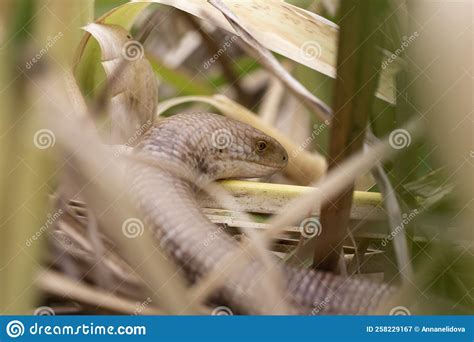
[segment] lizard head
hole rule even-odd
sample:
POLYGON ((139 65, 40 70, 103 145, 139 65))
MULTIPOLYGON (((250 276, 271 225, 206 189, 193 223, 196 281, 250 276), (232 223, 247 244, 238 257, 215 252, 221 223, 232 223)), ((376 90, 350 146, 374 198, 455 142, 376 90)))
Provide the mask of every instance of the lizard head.
POLYGON ((261 131, 247 124, 221 116, 213 114, 206 114, 211 116, 206 131, 206 147, 207 158, 202 165, 210 177, 214 179, 235 178, 255 178, 268 176, 285 167, 288 162, 288 154, 282 145, 275 139, 261 131))
POLYGON ((268 176, 285 167, 288 162, 288 154, 281 144, 275 139, 255 128, 242 122, 211 113, 190 113, 186 114, 178 114, 157 123, 147 133, 137 148, 151 154, 156 158, 178 166, 183 170, 190 170, 210 180, 234 178, 256 178, 268 176))

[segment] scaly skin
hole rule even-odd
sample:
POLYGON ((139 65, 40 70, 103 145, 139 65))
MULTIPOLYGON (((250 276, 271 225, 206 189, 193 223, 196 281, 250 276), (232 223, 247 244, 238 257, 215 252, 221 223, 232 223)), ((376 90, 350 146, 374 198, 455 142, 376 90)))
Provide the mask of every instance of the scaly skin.
MULTIPOLYGON (((235 177, 242 178, 267 176, 285 167, 288 161, 288 154, 277 141, 258 130, 243 123, 210 113, 178 114, 159 122, 148 132, 135 150, 139 156, 153 159, 159 165, 160 161, 181 171, 196 175, 201 179, 212 180, 235 177)), ((161 245, 183 269, 189 280, 193 282, 214 269, 220 260, 231 253, 235 253, 239 247, 233 238, 219 230, 202 212, 195 197, 195 188, 192 183, 167 169, 158 167, 137 165, 131 169, 132 189, 139 207, 145 216, 148 226, 152 228, 161 245)), ((386 285, 358 279, 350 279, 328 273, 278 266, 283 274, 287 297, 292 313, 318 314, 322 313, 339 314, 364 314, 372 312, 380 303, 393 293, 393 289, 386 285)), ((214 299, 240 313, 247 314, 268 314, 268 305, 265 301, 266 292, 256 277, 264 271, 264 266, 253 259, 242 272, 226 282, 214 299)))

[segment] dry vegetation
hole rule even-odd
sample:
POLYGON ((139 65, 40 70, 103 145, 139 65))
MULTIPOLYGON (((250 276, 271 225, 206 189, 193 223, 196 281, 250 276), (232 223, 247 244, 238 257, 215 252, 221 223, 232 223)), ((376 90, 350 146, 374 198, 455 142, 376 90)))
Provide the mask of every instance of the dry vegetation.
MULTIPOLYGON (((472 4, 423 1, 292 1, 170 0, 139 2, 110 1, 4 0, 0 1, 0 104, 2 108, 0 168, 0 314, 25 314, 40 310, 39 314, 233 314, 235 307, 216 312, 212 295, 247 263, 250 254, 270 270, 260 279, 267 292, 261 304, 263 314, 289 313, 280 274, 272 266, 278 263, 386 283, 397 289, 374 313, 407 314, 472 314, 474 305, 473 253, 473 209, 472 72, 472 4), (153 164, 130 153, 144 134, 155 123, 178 112, 212 111, 249 124, 277 139, 289 153, 289 165, 270 179, 221 181, 210 185, 195 183, 203 188, 198 201, 216 228, 209 241, 221 239, 221 234, 233 234, 238 251, 227 254, 216 268, 191 285, 170 255, 161 247, 138 206, 140 199, 129 189, 128 166, 153 164)), ((324 313, 325 302, 314 303, 312 313, 324 313)))

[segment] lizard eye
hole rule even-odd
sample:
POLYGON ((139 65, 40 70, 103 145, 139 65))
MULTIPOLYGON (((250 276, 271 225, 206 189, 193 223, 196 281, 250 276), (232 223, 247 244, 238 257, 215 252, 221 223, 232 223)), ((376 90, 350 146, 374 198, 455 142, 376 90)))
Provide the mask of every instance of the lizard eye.
POLYGON ((264 141, 258 141, 256 145, 257 151, 259 152, 263 152, 267 147, 267 143, 264 141))

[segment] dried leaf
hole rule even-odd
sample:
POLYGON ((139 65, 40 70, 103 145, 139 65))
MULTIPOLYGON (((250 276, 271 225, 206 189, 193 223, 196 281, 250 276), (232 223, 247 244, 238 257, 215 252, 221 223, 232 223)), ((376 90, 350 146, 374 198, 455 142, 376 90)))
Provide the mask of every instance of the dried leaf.
MULTIPOLYGON (((282 1, 246 0, 247 1, 224 0, 225 5, 240 19, 240 23, 251 32, 255 39, 268 49, 298 62, 326 75, 334 78, 336 74, 335 70, 337 53, 338 26, 330 21, 313 13, 282 1)), ((220 27, 235 33, 232 27, 220 12, 205 0, 149 0, 145 2, 154 2, 169 5, 204 19, 210 18, 220 27)), ((378 97, 390 103, 395 103, 395 95, 394 76, 399 68, 399 62, 386 63, 386 67, 382 72, 377 93, 378 97)), ((385 52, 385 56, 391 56, 390 52, 385 52)), ((142 3, 144 1, 134 1, 142 3)))
POLYGON ((91 23, 84 28, 88 32, 98 41, 102 52, 102 63, 109 81, 109 92, 112 96, 109 111, 112 124, 112 143, 126 143, 128 139, 133 137, 137 129, 146 124, 146 129, 151 125, 158 99, 158 84, 151 65, 144 56, 144 49, 142 44, 132 39, 128 32, 120 26, 91 23))
MULTIPOLYGON (((95 41, 90 39, 91 35, 86 33, 77 48, 75 59, 73 64, 74 68, 74 73, 78 81, 80 87, 84 94, 88 96, 93 95, 97 89, 98 85, 103 82, 105 77, 103 69, 99 64, 101 53, 99 46, 95 41)), ((95 23, 102 24, 119 25, 129 32, 138 15, 150 4, 144 3, 139 3, 131 4, 129 3, 122 6, 117 7, 108 12, 96 20, 95 23)))

